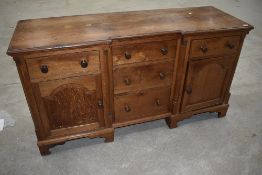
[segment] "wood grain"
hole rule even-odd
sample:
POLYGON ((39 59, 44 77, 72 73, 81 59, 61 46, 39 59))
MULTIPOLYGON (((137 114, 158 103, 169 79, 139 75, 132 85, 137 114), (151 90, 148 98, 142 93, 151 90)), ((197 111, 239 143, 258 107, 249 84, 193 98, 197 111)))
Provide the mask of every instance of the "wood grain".
POLYGON ((174 8, 170 9, 150 10, 126 12, 121 12, 97 14, 47 18, 39 19, 25 20, 19 21, 7 52, 10 55, 20 52, 25 52, 39 50, 51 50, 57 48, 66 48, 84 45, 90 45, 107 42, 115 38, 120 38, 133 36, 142 36, 148 34, 155 34, 165 32, 180 32, 183 34, 187 34, 214 31, 239 30, 250 30, 254 27, 246 23, 211 6, 207 6, 203 7, 183 8, 178 9, 174 8))
POLYGON ((147 61, 162 60, 166 60, 169 58, 173 58, 175 57, 176 47, 176 40, 172 40, 170 41, 154 42, 138 44, 129 44, 125 45, 115 46, 112 47, 113 61, 114 65, 121 65, 129 63, 135 63, 147 61), (130 54, 130 59, 126 58, 125 54, 130 54), (162 50, 166 50, 166 53, 161 51, 162 50))
POLYGON ((141 65, 136 64, 115 68, 113 73, 114 79, 114 93, 117 94, 125 92, 154 87, 166 85, 167 86, 171 85, 172 80, 172 76, 174 64, 174 62, 171 58, 171 60, 168 60, 160 62, 149 63, 139 64, 141 65))
POLYGON ((210 58, 194 61, 190 61, 188 71, 184 88, 184 93, 181 112, 189 111, 211 106, 216 105, 222 104, 224 99, 225 93, 226 88, 228 84, 235 57, 235 55, 231 56, 219 57, 214 58, 210 58), (188 91, 191 87, 191 92, 188 91))
POLYGON ((204 57, 213 56, 228 55, 236 53, 238 51, 240 39, 240 36, 232 36, 228 37, 220 37, 201 39, 197 39, 192 41, 190 53, 190 57, 204 57), (208 50, 201 50, 205 48, 208 50))
POLYGON ((44 98, 45 103, 48 114, 49 120, 51 125, 51 129, 63 128, 68 127, 89 123, 94 123, 98 121, 97 114, 97 101, 95 92, 89 91, 85 88, 78 85, 70 84, 65 85, 61 86, 54 90, 49 96, 44 98))
POLYGON ((32 59, 27 59, 26 61, 28 68, 29 74, 32 82, 45 81, 47 80, 58 79, 75 76, 76 75, 81 75, 96 74, 100 72, 99 59, 99 55, 98 51, 93 51, 91 52, 83 52, 68 54, 64 54, 45 57, 41 57, 32 59), (46 73, 41 72, 41 67, 42 65, 46 65, 48 69, 48 72, 46 73), (82 59, 86 61, 88 65, 86 68, 81 67, 81 63, 82 59))
MULTIPOLYGON (((39 91, 41 98, 42 103, 38 102, 40 106, 43 102, 44 107, 42 112, 46 114, 51 130, 70 127, 75 126, 75 127, 86 124, 97 123, 97 127, 104 126, 103 108, 99 108, 98 103, 99 100, 103 100, 101 85, 101 80, 98 76, 94 77, 83 76, 76 78, 69 78, 61 80, 55 80, 44 82, 39 83, 39 91)), ((98 128, 94 128, 91 126, 94 130, 98 128)))
POLYGON ((114 100, 115 106, 115 121, 116 123, 123 122, 140 118, 151 116, 168 113, 169 111, 169 106, 170 100, 169 102, 170 90, 170 86, 166 86, 168 87, 154 88, 150 89, 146 89, 139 91, 135 92, 131 92, 128 94, 120 94, 116 96, 115 96, 114 100), (130 109, 130 111, 125 110, 128 106, 130 109), (157 104, 157 101, 159 101, 159 104, 157 104))

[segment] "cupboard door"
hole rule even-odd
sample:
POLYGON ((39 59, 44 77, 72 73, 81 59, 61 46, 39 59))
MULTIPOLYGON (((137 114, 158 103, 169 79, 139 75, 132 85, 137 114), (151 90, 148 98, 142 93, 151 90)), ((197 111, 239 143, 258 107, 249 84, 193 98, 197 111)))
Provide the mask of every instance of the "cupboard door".
POLYGON ((229 56, 227 57, 223 57, 211 58, 199 60, 190 60, 189 62, 187 76, 186 81, 184 86, 184 90, 182 106, 181 111, 187 111, 196 110, 202 108, 219 104, 222 104, 224 99, 226 89, 229 84, 231 74, 234 62, 234 56, 229 56))
POLYGON ((83 76, 71 78, 48 81, 39 83, 38 86, 44 109, 49 124, 50 130, 59 130, 66 128, 70 128, 70 131, 75 130, 94 130, 100 127, 104 127, 103 112, 103 100, 101 84, 101 78, 99 74, 95 76, 83 76))

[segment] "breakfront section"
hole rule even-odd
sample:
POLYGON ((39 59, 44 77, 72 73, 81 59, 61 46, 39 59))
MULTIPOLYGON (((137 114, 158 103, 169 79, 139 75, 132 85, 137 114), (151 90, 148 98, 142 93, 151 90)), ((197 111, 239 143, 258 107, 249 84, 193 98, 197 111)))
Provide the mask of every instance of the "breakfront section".
MULTIPOLYGON (((107 75, 105 75, 108 67, 102 59, 106 56, 102 50, 79 49, 81 50, 58 53, 54 53, 42 55, 37 55, 37 57, 30 57, 23 59, 17 59, 18 65, 19 67, 22 61, 27 68, 20 76, 24 76, 24 83, 32 89, 32 100, 28 102, 32 107, 33 100, 39 112, 37 116, 33 115, 33 118, 37 118, 40 120, 37 123, 41 122, 41 128, 37 128, 37 132, 40 134, 38 144, 41 154, 48 154, 50 146, 63 143, 64 141, 82 137, 105 137, 107 141, 112 141, 113 137, 113 130, 108 129, 110 124, 108 113, 108 89, 107 84, 103 83, 107 81, 107 75)), ((29 95, 28 89, 24 85, 25 92, 29 95)))
POLYGON ((174 34, 139 37, 131 40, 125 39, 114 40, 112 43, 112 58, 111 62, 112 66, 112 102, 114 114, 113 127, 119 127, 164 118, 171 115, 173 96, 173 89, 175 85, 173 80, 176 69, 177 54, 180 44, 180 35, 175 33, 174 34))

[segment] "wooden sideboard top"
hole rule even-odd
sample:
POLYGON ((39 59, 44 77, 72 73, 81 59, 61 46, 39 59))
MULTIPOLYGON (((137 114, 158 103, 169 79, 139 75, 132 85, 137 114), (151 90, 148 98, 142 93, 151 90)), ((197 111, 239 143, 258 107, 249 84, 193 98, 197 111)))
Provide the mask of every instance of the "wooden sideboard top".
POLYGON ((109 42, 115 38, 121 38, 135 36, 140 36, 153 34, 170 33, 186 34, 202 32, 207 32, 213 30, 217 31, 234 30, 250 30, 254 27, 218 9, 211 6, 204 6, 206 7, 179 8, 152 10, 121 12, 108 13, 84 15, 71 16, 24 20, 19 21, 17 25, 8 49, 7 54, 11 55, 28 52, 71 47, 82 46, 109 42))

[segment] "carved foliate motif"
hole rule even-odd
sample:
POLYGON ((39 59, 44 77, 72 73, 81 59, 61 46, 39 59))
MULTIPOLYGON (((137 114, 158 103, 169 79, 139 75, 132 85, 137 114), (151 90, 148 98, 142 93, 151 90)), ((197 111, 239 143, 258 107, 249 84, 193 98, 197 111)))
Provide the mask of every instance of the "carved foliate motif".
POLYGON ((48 114, 47 113, 52 129, 62 128, 79 125, 84 124, 93 123, 98 121, 97 103, 96 92, 94 91, 90 91, 84 87, 76 84, 68 84, 57 87, 48 97, 44 97, 44 99, 48 114))

